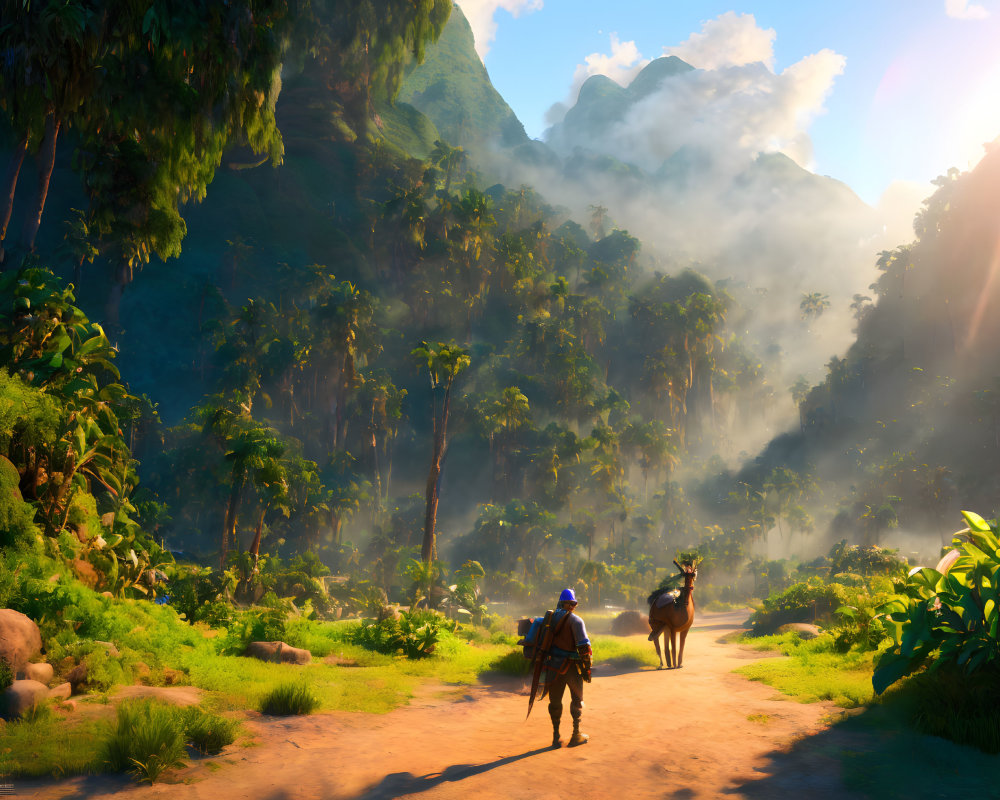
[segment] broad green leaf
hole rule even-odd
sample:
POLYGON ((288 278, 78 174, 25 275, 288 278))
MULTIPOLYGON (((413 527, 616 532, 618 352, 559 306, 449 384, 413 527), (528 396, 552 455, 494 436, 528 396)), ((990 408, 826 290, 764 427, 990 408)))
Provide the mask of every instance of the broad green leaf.
POLYGON ((974 512, 962 510, 961 513, 972 531, 981 532, 989 532, 991 529, 988 523, 980 516, 974 512))
POLYGON ((879 661, 878 665, 874 671, 872 679, 872 685, 876 695, 880 695, 892 684, 911 673, 919 665, 907 657, 896 654, 891 654, 887 652, 879 661))

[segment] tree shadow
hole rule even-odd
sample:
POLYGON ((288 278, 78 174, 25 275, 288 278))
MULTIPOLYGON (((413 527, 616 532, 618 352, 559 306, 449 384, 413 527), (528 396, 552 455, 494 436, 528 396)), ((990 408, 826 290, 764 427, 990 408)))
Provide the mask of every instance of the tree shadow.
POLYGON ((763 777, 746 779, 725 793, 755 800, 807 796, 812 800, 846 800, 850 798, 871 798, 879 800, 965 800, 970 797, 997 797, 996 776, 1000 770, 1000 756, 992 755, 933 736, 921 734, 909 728, 896 711, 882 706, 875 706, 860 713, 848 712, 823 732, 797 740, 788 748, 768 753, 764 764, 754 769, 763 777))
POLYGON ((379 783, 358 796, 357 800, 385 800, 429 790, 443 783, 458 782, 470 777, 552 750, 551 746, 532 750, 516 755, 504 757, 491 762, 475 765, 462 764, 449 766, 443 772, 417 776, 408 772, 387 774, 379 783))

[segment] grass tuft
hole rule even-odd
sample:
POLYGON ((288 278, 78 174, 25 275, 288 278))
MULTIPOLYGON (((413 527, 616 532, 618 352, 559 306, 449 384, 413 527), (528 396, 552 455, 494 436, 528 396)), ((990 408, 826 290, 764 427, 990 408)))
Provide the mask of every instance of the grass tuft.
POLYGON ((117 713, 117 723, 105 743, 104 760, 111 771, 128 772, 142 782, 154 783, 165 770, 182 765, 185 753, 183 728, 177 709, 145 699, 134 701, 125 701, 119 707, 117 713))
POLYGON ((290 683, 276 687, 262 698, 260 708, 261 712, 266 714, 283 716, 308 714, 319 708, 319 701, 306 684, 302 683, 290 683))
POLYGON ((196 706, 192 706, 181 711, 181 719, 183 726, 185 740, 197 751, 206 755, 219 753, 223 748, 234 742, 239 725, 237 721, 219 715, 206 712, 196 706))

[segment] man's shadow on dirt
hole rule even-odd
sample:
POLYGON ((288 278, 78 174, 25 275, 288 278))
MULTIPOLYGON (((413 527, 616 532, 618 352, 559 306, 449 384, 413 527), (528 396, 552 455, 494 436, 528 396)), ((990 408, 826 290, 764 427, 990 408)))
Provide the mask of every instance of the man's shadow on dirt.
POLYGON ((397 797, 427 791, 445 782, 458 782, 470 777, 552 750, 552 747, 543 747, 515 755, 504 757, 491 762, 475 765, 464 764, 448 766, 443 772, 417 776, 408 772, 388 774, 377 784, 359 796, 356 800, 390 800, 397 797))

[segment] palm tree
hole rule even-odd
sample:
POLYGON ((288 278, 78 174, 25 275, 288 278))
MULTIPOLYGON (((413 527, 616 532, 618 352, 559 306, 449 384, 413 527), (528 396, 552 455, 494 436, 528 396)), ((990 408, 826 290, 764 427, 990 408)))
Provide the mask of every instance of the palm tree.
POLYGON ((205 433, 213 433, 225 450, 225 460, 230 463, 230 491, 221 539, 220 568, 225 569, 230 543, 235 544, 238 517, 244 489, 248 480, 260 480, 262 485, 273 484, 276 492, 283 479, 283 472, 278 463, 286 448, 275 430, 257 424, 243 416, 233 414, 230 409, 220 408, 211 414, 205 426, 205 433))
POLYGON ((818 292, 803 294, 799 305, 801 317, 805 320, 818 319, 830 305, 828 295, 818 292))
POLYGON ((496 494, 497 473, 502 476, 506 495, 509 491, 506 458, 506 450, 516 432, 527 425, 530 420, 530 409, 528 400, 518 387, 511 386, 504 389, 499 398, 487 403, 481 412, 486 427, 491 449, 494 453, 494 494, 496 494))
POLYGON ((412 351, 412 356, 428 370, 433 398, 432 410, 433 438, 432 458, 427 481, 425 496, 425 518, 421 557, 422 561, 429 563, 436 558, 435 528, 439 496, 439 484, 443 459, 447 446, 447 429, 452 385, 456 377, 470 365, 471 359, 467 350, 456 345, 439 342, 431 343, 425 341, 412 351), (439 412, 437 404, 437 392, 443 389, 443 401, 439 412))

